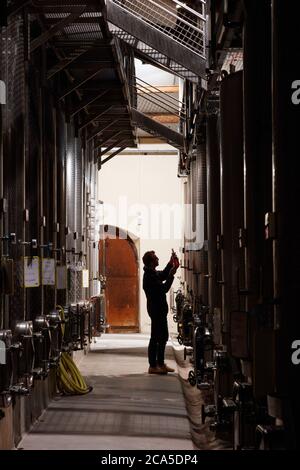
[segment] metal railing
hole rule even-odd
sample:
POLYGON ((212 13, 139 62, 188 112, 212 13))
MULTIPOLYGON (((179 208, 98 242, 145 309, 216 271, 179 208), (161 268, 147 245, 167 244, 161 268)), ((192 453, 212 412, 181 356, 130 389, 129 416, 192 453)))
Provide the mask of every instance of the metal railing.
POLYGON ((205 0, 200 0, 199 4, 201 11, 197 11, 189 7, 179 0, 169 0, 164 2, 163 0, 111 0, 117 5, 151 26, 170 37, 175 41, 205 59, 206 55, 205 46, 206 16, 205 18, 205 0))
POLYGON ((142 57, 147 56, 150 60, 150 61, 158 64, 164 68, 169 70, 174 74, 184 79, 187 79, 196 83, 198 83, 199 79, 197 75, 178 63, 174 61, 169 59, 168 57, 139 40, 125 31, 119 28, 111 23, 109 23, 109 27, 112 34, 128 44, 136 50, 137 56, 140 53, 142 57))
POLYGON ((143 80, 135 76, 133 81, 136 85, 132 85, 137 95, 137 110, 146 114, 161 114, 172 115, 184 119, 185 117, 185 106, 183 102, 174 97, 174 92, 166 92, 159 88, 149 84, 143 80))

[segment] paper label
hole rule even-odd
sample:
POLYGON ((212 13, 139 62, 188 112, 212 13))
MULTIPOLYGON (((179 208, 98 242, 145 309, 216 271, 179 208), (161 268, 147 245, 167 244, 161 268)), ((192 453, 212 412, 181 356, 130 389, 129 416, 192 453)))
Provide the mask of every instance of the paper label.
POLYGON ((54 286, 55 284, 55 260, 51 258, 43 258, 42 261, 42 284, 45 285, 49 285, 54 286))
POLYGON ((82 287, 84 288, 88 288, 89 286, 89 270, 87 270, 83 269, 82 272, 82 287))
POLYGON ((24 257, 23 260, 23 284, 25 288, 30 288, 39 287, 40 285, 40 262, 39 257, 24 257))

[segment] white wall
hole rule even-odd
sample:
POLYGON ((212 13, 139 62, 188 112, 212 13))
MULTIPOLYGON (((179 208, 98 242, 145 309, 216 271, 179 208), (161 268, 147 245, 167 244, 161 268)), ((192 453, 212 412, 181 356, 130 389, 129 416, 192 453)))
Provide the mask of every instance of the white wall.
POLYGON ((136 75, 137 77, 154 86, 170 86, 178 84, 180 79, 178 77, 159 68, 143 62, 138 59, 135 59, 135 63, 136 75))
MULTIPOLYGON (((136 156, 119 155, 104 165, 99 174, 99 189, 98 198, 106 204, 111 204, 116 210, 117 220, 113 214, 106 214, 101 223, 120 227, 131 232, 139 238, 140 254, 140 330, 144 333, 149 332, 150 323, 146 308, 146 301, 142 286, 143 264, 141 260, 144 253, 149 250, 154 250, 159 258, 159 269, 163 269, 168 261, 173 247, 178 253, 181 243, 181 226, 177 227, 179 235, 178 239, 174 239, 174 233, 166 239, 148 239, 146 213, 138 214, 142 212, 136 204, 143 204, 150 211, 151 204, 165 204, 169 206, 175 204, 182 205, 182 195, 181 182, 177 175, 178 159, 177 155, 158 156, 134 155, 136 156), (128 218, 126 217, 124 205, 121 211, 123 218, 120 223, 118 211, 120 197, 123 198, 123 205, 126 201, 129 212, 128 218)), ((174 322, 170 320, 171 332, 176 330, 174 322)), ((179 280, 175 279, 173 286, 178 286, 179 280)), ((170 148, 168 145, 163 148, 170 148)))

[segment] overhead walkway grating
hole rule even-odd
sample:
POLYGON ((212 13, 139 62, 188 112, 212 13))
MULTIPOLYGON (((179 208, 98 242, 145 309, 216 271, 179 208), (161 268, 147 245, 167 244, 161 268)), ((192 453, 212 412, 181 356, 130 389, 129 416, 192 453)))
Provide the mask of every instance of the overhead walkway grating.
POLYGON ((135 49, 139 49, 145 54, 152 51, 151 61, 153 57, 153 51, 157 51, 163 57, 156 57, 157 62, 165 62, 165 67, 170 68, 171 61, 190 71, 195 75, 190 77, 195 81, 195 77, 206 79, 206 30, 205 1, 201 0, 201 11, 196 11, 177 0, 162 1, 158 0, 107 0, 107 20, 119 29, 111 29, 117 35, 121 35, 123 40, 130 43, 135 49), (151 47, 148 51, 142 44, 151 47), (128 35, 121 34, 120 30, 125 31, 128 35))

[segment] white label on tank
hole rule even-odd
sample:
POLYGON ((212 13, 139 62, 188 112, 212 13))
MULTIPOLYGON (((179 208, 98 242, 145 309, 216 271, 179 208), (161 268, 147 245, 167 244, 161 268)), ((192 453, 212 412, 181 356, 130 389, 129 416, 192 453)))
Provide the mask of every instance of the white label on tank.
POLYGON ((4 342, 0 340, 0 363, 1 365, 5 365, 6 363, 6 346, 4 342))
POLYGON ((5 83, 1 80, 0 81, 0 105, 5 105, 6 103, 6 87, 5 83))

